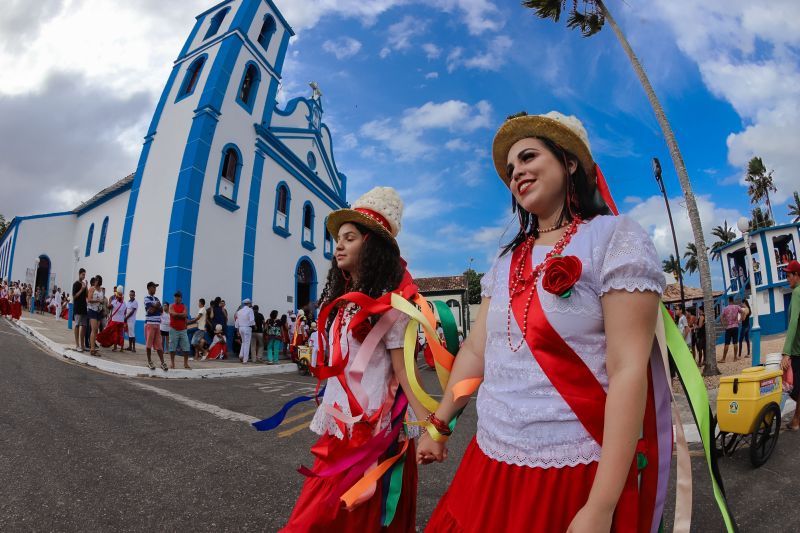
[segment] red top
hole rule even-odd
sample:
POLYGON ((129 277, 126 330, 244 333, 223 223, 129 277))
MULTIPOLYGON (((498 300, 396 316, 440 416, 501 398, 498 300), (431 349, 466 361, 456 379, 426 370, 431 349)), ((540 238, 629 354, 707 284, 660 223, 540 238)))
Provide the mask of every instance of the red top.
POLYGON ((187 329, 187 319, 185 316, 179 318, 172 315, 172 313, 177 313, 182 314, 186 312, 186 308, 184 304, 178 304, 174 303, 170 305, 170 327, 177 331, 181 331, 187 329))

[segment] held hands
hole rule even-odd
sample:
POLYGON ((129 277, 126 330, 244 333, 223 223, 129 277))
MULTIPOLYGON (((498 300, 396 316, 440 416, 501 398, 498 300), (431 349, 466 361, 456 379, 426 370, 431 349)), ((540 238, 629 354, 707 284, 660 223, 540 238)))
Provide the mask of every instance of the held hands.
POLYGON ((781 365, 781 369, 785 371, 789 368, 790 364, 790 360, 789 356, 784 354, 782 358, 781 365))
POLYGON ((435 442, 426 431, 420 437, 417 449, 417 464, 429 464, 435 461, 440 462, 444 461, 447 457, 448 453, 446 443, 435 442))

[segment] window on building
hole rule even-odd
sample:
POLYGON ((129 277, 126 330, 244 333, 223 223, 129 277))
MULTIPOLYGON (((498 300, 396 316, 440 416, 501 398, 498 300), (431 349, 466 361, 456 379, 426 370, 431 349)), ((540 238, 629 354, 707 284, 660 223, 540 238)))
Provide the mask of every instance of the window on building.
POLYGON ((187 70, 176 101, 180 100, 189 96, 193 93, 197 85, 206 59, 205 54, 192 62, 187 70))
POLYGON ((302 243, 305 248, 312 250, 315 248, 314 243, 314 210, 312 205, 310 202, 306 202, 303 207, 302 243))
POLYGON ((326 259, 332 259, 333 255, 333 247, 334 249, 333 239, 327 227, 327 216, 323 224, 324 234, 324 239, 323 254, 326 259))
POLYGON ((211 20, 209 28, 203 40, 205 40, 213 36, 218 32, 221 25, 231 8, 225 8, 215 14, 211 20))
POLYGON ((94 225, 93 222, 90 226, 88 233, 85 251, 85 257, 86 257, 90 256, 94 230, 94 225))
POLYGON ((101 232, 98 247, 98 253, 102 253, 104 252, 107 233, 109 221, 109 217, 105 217, 101 227, 101 232))
POLYGON ((289 228, 289 215, 291 203, 291 194, 288 186, 285 182, 281 182, 276 186, 276 191, 273 222, 273 231, 285 238, 290 235, 289 228))
POLYGON ((257 93, 258 87, 260 80, 260 72, 255 63, 249 62, 245 68, 237 98, 237 102, 249 112, 252 112, 257 93))
POLYGON ((266 50, 268 49, 270 41, 277 28, 275 20, 272 15, 268 14, 265 18, 263 23, 257 40, 260 45, 266 50))
POLYGON ((231 211, 239 209, 237 203, 237 197, 241 171, 243 164, 241 153, 235 145, 231 144, 226 144, 222 151, 221 160, 216 192, 214 199, 217 204, 231 211))
POLYGON ((311 151, 310 150, 307 154, 307 163, 309 167, 312 171, 316 169, 317 162, 316 159, 315 154, 311 151))

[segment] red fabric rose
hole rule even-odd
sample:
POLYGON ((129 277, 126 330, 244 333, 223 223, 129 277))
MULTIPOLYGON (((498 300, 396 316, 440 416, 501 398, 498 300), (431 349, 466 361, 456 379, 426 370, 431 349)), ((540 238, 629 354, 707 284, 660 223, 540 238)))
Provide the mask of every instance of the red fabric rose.
POLYGON ((351 330, 353 338, 361 344, 363 344, 366 338, 372 330, 372 326, 369 320, 365 320, 357 326, 351 330))
POLYGON ((570 296, 573 287, 580 277, 582 272, 582 262, 575 256, 554 256, 548 262, 545 269, 542 281, 542 287, 547 291, 563 298, 570 296))

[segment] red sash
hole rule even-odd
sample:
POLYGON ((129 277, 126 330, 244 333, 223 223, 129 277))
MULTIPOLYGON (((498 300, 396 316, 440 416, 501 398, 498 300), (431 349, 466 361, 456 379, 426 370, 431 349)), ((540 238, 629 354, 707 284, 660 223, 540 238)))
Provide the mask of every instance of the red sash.
MULTIPOLYGON (((586 364, 556 331, 549 322, 541 306, 537 289, 532 296, 528 317, 528 327, 525 340, 531 352, 547 378, 573 411, 588 433, 602 446, 606 393, 602 386, 586 364)), ((638 494, 637 463, 634 457, 626 482, 615 511, 614 521, 615 531, 637 531, 639 508, 638 494)), ((514 316, 521 331, 525 331, 523 320, 528 291, 524 291, 511 301, 511 305, 514 316)), ((522 257, 522 246, 513 251, 510 272, 510 286, 514 286, 511 276, 516 272, 522 257)), ((527 257, 523 273, 523 277, 529 277, 532 271, 531 258, 527 257)))

